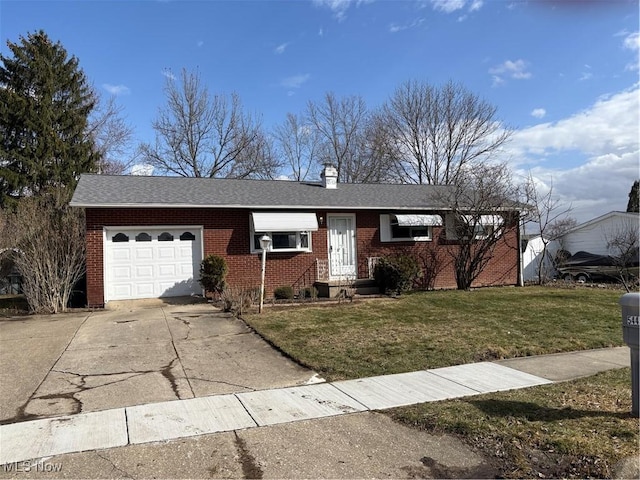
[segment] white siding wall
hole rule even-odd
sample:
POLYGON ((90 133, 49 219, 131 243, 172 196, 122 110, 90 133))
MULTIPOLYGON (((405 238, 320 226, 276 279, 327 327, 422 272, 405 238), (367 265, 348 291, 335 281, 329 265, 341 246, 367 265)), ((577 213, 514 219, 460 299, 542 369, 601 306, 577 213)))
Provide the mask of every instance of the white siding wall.
MULTIPOLYGON (((538 275, 540 268, 540 263, 542 259, 542 253, 544 249, 544 244, 541 236, 530 238, 522 255, 523 267, 523 277, 524 281, 533 281, 538 279, 538 275)), ((548 251, 545 261, 542 264, 543 271, 547 271, 549 274, 553 273, 552 267, 548 259, 550 258, 550 252, 548 251)))
POLYGON ((615 253, 607 250, 607 239, 621 229, 630 228, 638 229, 638 216, 634 214, 630 214, 621 212, 614 212, 613 214, 604 216, 600 221, 596 221, 583 227, 574 229, 574 230, 564 235, 561 244, 563 248, 571 253, 572 255, 579 251, 584 251, 595 254, 604 255, 615 253))

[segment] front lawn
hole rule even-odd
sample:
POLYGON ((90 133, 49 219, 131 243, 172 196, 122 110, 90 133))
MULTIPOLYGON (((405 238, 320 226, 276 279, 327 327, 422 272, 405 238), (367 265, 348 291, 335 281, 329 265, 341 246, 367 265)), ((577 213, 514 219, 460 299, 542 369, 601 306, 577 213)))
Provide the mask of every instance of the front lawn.
POLYGON ((486 360, 623 345, 618 301, 623 292, 616 290, 590 288, 506 287, 481 289, 469 292, 459 291, 418 292, 396 298, 383 298, 351 303, 295 307, 266 308, 262 315, 247 315, 242 317, 262 335, 287 354, 330 380, 346 379, 427 369, 486 360))
MULTIPOLYGON (((450 291, 415 293, 395 299, 379 299, 350 304, 277 308, 267 308, 263 314, 244 317, 257 331, 286 353, 331 380, 404 372, 484 360, 623 345, 619 301, 623 291, 583 287, 571 288, 527 287, 482 289, 470 292, 450 291)), ((394 410, 389 413, 399 422, 434 433, 456 434, 490 459, 504 478, 590 478, 611 477, 616 461, 639 453, 639 419, 631 417, 630 368, 610 371, 575 381, 440 402, 426 403, 394 410)))

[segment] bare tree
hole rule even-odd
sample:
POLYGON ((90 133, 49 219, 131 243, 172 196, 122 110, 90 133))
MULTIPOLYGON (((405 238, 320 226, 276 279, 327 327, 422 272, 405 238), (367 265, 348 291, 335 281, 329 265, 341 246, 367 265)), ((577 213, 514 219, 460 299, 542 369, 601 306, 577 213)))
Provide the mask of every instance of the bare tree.
POLYGON ((288 164, 291 169, 294 181, 304 181, 317 167, 319 163, 320 149, 320 138, 319 131, 312 125, 305 124, 302 118, 295 114, 288 113, 285 121, 274 128, 273 135, 278 146, 278 151, 281 156, 288 164))
POLYGON ((36 197, 23 198, 19 203, 15 213, 9 214, 8 223, 15 265, 22 278, 22 288, 32 312, 57 313, 66 310, 74 287, 85 272, 85 255, 84 216, 82 209, 69 208, 59 195, 65 196, 64 192, 54 192, 36 197))
POLYGON ((337 168, 339 181, 346 183, 361 183, 367 180, 370 168, 362 164, 369 160, 363 149, 367 145, 364 137, 368 114, 364 100, 358 96, 351 96, 338 99, 334 93, 328 92, 322 102, 315 103, 310 101, 307 107, 307 115, 309 122, 315 127, 322 139, 322 150, 319 158, 321 163, 331 163, 337 168))
POLYGON ((605 234, 605 238, 607 242, 607 248, 612 252, 615 264, 617 268, 619 278, 628 293, 630 291, 631 283, 638 278, 639 244, 639 226, 638 222, 625 221, 622 225, 605 234))
POLYGON ((395 163, 400 181, 404 183, 431 184, 454 184, 467 165, 474 161, 487 160, 497 153, 512 134, 496 118, 496 108, 458 84, 450 82, 439 88, 428 84, 415 81, 409 81, 402 84, 382 107, 380 115, 395 163))
POLYGON ((105 101, 95 90, 94 95, 96 106, 89 119, 86 134, 92 138, 99 157, 97 167, 98 173, 120 175, 125 173, 135 161, 136 157, 131 148, 133 133, 133 128, 127 124, 122 116, 122 107, 117 105, 114 96, 105 101))
POLYGON ((571 205, 567 206, 563 206, 558 199, 554 197, 552 180, 549 184, 545 192, 542 191, 531 173, 530 173, 524 185, 524 202, 527 206, 526 208, 527 212, 525 223, 532 224, 539 229, 541 241, 543 246, 542 251, 538 256, 536 260, 537 264, 537 283, 541 285, 551 277, 553 268, 553 263, 549 256, 549 244, 556 238, 558 226, 558 221, 566 216, 572 209, 571 205))
POLYGON ((143 160, 162 172, 187 177, 254 177, 273 176, 276 172, 270 170, 273 157, 262 157, 271 151, 266 148, 266 139, 259 121, 244 112, 239 96, 235 93, 210 95, 206 86, 202 85, 199 74, 182 70, 179 84, 171 78, 167 78, 165 89, 168 104, 161 109, 153 125, 156 135, 155 145, 142 144, 140 148, 143 160))
POLYGON ((508 239, 513 237, 504 234, 519 228, 519 210, 522 206, 517 203, 518 186, 513 183, 510 172, 506 164, 479 164, 470 169, 461 170, 456 177, 456 182, 447 189, 441 190, 442 200, 451 208, 445 219, 446 229, 447 251, 453 262, 458 290, 469 290, 476 279, 491 260, 497 247, 501 245, 515 249, 519 248, 516 241, 510 243, 508 239))

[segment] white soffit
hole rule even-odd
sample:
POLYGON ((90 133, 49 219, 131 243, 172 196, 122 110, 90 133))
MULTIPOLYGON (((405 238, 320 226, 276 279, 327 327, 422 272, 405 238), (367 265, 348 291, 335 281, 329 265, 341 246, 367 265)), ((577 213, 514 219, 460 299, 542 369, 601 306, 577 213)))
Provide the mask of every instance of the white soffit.
POLYGON ((394 214, 399 226, 443 226, 442 216, 438 215, 410 214, 394 214))
POLYGON ((251 215, 255 232, 287 232, 310 231, 318 231, 318 223, 315 213, 285 212, 252 212, 251 215))

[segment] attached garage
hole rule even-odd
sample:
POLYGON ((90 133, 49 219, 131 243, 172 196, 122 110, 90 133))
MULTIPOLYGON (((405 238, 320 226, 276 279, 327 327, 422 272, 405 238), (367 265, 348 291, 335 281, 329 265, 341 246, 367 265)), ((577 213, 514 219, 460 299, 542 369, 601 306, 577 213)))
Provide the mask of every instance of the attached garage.
POLYGON ((104 251, 105 301, 118 300, 183 296, 202 293, 202 289, 198 281, 199 270, 202 259, 202 226, 158 227, 104 227, 104 251))

